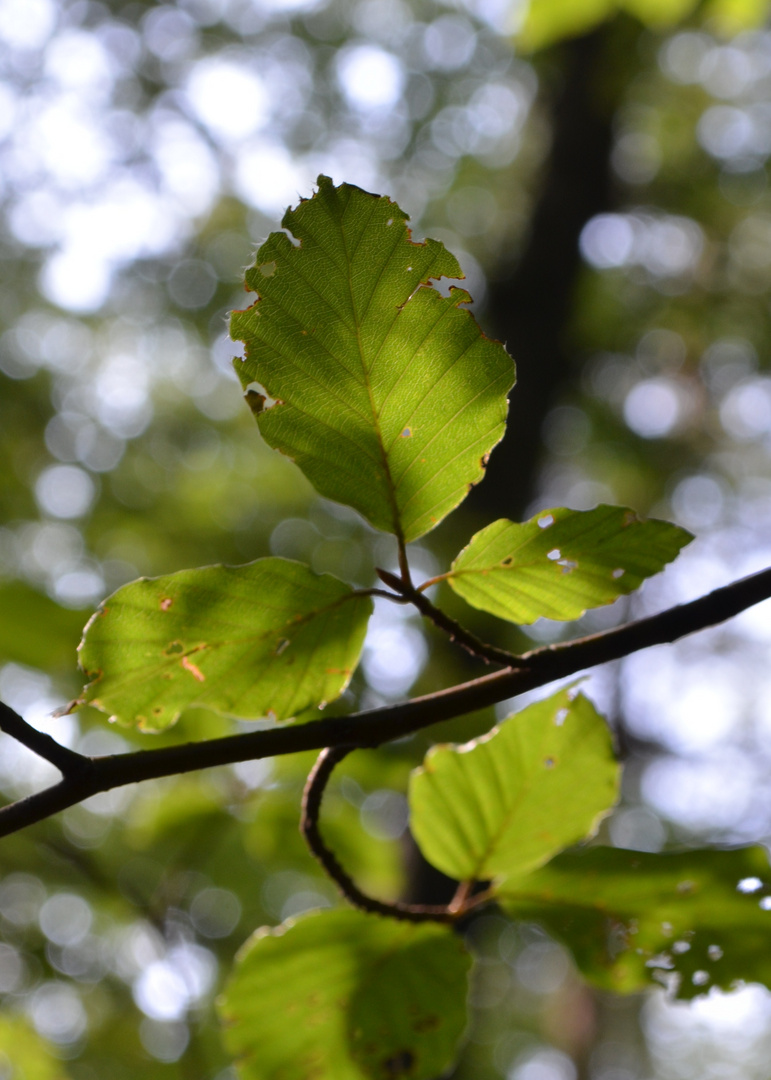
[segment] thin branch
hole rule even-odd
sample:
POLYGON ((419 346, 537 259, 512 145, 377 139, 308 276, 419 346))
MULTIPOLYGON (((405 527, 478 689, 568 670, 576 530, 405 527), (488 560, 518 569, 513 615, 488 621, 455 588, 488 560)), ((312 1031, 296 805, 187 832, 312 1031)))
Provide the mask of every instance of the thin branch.
POLYGON ((6 704, 0 701, 0 730, 55 766, 65 777, 78 775, 90 766, 90 759, 58 743, 50 736, 34 728, 6 704))
POLYGON ((327 874, 338 886, 344 897, 355 907, 366 912, 383 915, 409 922, 451 922, 459 917, 460 912, 445 906, 414 905, 397 902, 391 903, 380 901, 362 892, 341 865, 333 852, 326 845, 319 830, 319 815, 324 791, 334 768, 356 747, 350 746, 327 747, 322 751, 308 777, 303 795, 300 830, 311 852, 327 874))
POLYGON ((460 624, 435 606, 421 590, 405 585, 399 578, 380 568, 375 569, 382 581, 394 589, 403 597, 404 601, 412 603, 422 615, 447 634, 455 642, 471 654, 485 662, 509 668, 522 667, 521 657, 483 642, 460 624))
POLYGON ((638 621, 571 642, 536 649, 520 658, 526 667, 502 670, 407 702, 343 716, 170 747, 88 759, 88 766, 78 775, 72 773, 56 785, 0 809, 0 837, 48 817, 96 793, 132 783, 232 763, 336 746, 374 747, 438 723, 470 713, 592 667, 622 658, 644 648, 667 643, 720 623, 771 596, 771 569, 767 569, 692 601, 638 621))

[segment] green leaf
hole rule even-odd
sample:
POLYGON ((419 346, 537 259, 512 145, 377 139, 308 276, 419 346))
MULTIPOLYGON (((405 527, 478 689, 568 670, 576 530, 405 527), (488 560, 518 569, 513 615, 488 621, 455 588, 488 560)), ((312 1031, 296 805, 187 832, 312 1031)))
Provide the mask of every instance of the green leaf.
POLYGON ((625 11, 637 18, 645 25, 657 29, 672 25, 686 18, 697 6, 699 0, 530 0, 526 17, 517 35, 518 46, 534 51, 565 39, 587 33, 603 22, 625 11))
POLYGON ((20 1015, 0 1015, 0 1076, 13 1080, 65 1080, 67 1074, 61 1062, 57 1060, 50 1043, 40 1037, 31 1025, 20 1015))
POLYGON ((767 853, 759 847, 730 851, 696 851, 677 854, 651 854, 596 847, 560 855, 545 867, 523 878, 508 881, 497 898, 507 913, 517 919, 535 921, 566 943, 573 951, 578 966, 590 981, 617 992, 638 991, 653 981, 675 984, 678 996, 688 999, 714 986, 729 989, 736 980, 757 981, 771 987, 771 958, 768 948, 771 919, 771 874, 767 853))
POLYGON ((10 661, 47 670, 52 668, 73 670, 75 653, 87 612, 64 608, 48 597, 22 582, 13 581, 0 584, 0 610, 4 614, 0 624, 0 663, 10 661))
POLYGON ((636 590, 644 579, 662 570, 692 538, 691 534, 671 523, 656 520, 642 521, 630 509, 602 505, 590 511, 576 511, 563 508, 544 510, 522 525, 501 518, 476 534, 456 559, 446 577, 452 588, 473 606, 518 624, 528 624, 543 616, 560 621, 578 618, 586 609, 610 603, 619 596, 636 590))
POLYGON ((261 247, 245 281, 260 299, 246 311, 232 313, 231 335, 246 344, 246 359, 234 362, 266 442, 292 457, 322 495, 354 507, 377 527, 412 541, 431 529, 465 497, 470 486, 482 477, 486 456, 503 435, 507 392, 515 378, 513 364, 502 345, 483 336, 472 314, 459 306, 471 298, 457 287, 445 298, 428 283, 430 278, 463 277, 457 261, 437 240, 412 243, 405 213, 391 201, 346 184, 336 188, 327 177, 320 176, 318 193, 286 213, 282 223, 300 243, 296 247, 285 233, 273 233, 261 247))
POLYGON ((347 685, 360 654, 373 602, 330 575, 317 575, 302 564, 279 558, 265 558, 243 566, 212 566, 129 583, 107 599, 86 626, 79 663, 92 681, 86 688, 80 703, 90 703, 121 722, 159 731, 175 722, 184 708, 199 705, 247 719, 266 717, 282 721, 337 697, 347 685))
POLYGON ((413 773, 410 788, 411 830, 426 859, 446 874, 459 880, 503 879, 541 865, 559 850, 593 834, 601 817, 613 806, 618 796, 620 768, 614 759, 610 734, 606 724, 588 699, 568 688, 523 710, 482 738, 461 746, 437 746, 428 752, 423 766, 413 773))
POLYGON ((410 1080, 432 1080, 450 1065, 466 1022, 465 1002, 470 958, 459 937, 439 925, 398 922, 347 909, 312 914, 272 930, 259 930, 241 951, 221 1004, 227 1048, 235 1055, 239 1074, 247 1080, 346 1080, 406 1078, 410 1080))

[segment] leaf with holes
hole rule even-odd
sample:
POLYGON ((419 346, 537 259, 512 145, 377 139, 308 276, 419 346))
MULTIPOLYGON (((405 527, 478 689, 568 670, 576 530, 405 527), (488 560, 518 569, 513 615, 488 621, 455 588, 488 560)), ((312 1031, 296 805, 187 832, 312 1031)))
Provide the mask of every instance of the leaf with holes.
POLYGON ((442 926, 394 921, 348 909, 315 913, 289 922, 274 930, 260 930, 241 951, 221 1004, 227 1048, 235 1055, 238 1074, 246 1080, 391 1080, 432 1080, 450 1066, 466 1023, 467 976, 471 960, 460 938, 442 926))
POLYGON ((588 699, 568 688, 523 710, 486 735, 463 746, 436 746, 428 752, 423 766, 413 773, 410 788, 411 830, 425 858, 444 873, 459 880, 504 879, 543 864, 558 851, 593 834, 601 817, 616 803, 621 769, 615 761, 608 727, 588 699))
POLYGON ((730 851, 698 851, 656 854, 597 847, 562 854, 534 873, 507 881, 497 897, 506 913, 519 920, 537 922, 571 948, 580 969, 589 980, 615 992, 639 991, 652 983, 664 983, 685 999, 717 986, 728 990, 736 981, 759 982, 771 987, 771 961, 767 945, 771 926, 771 871, 766 850, 756 847, 730 851))
POLYGON ((354 507, 375 526, 410 541, 436 526, 465 496, 470 486, 482 477, 486 456, 503 435, 507 393, 514 380, 514 365, 501 344, 484 337, 471 313, 461 307, 471 297, 456 287, 445 298, 429 283, 432 278, 463 276, 457 261, 438 241, 412 242, 404 213, 395 203, 347 184, 336 187, 322 175, 317 194, 287 212, 282 223, 299 242, 296 247, 285 233, 273 233, 261 247, 245 282, 260 297, 249 310, 232 313, 231 335, 246 344, 246 357, 234 362, 265 441, 293 458, 322 495, 354 507))
POLYGON ((149 730, 162 730, 175 722, 185 707, 202 706, 243 718, 288 719, 311 707, 333 700, 345 689, 359 658, 373 602, 330 575, 318 575, 302 564, 280 558, 267 558, 242 566, 212 566, 129 583, 107 599, 86 626, 79 657, 81 666, 91 680, 81 699, 121 721, 149 730))
POLYGON ((692 538, 691 534, 671 523, 655 520, 642 521, 628 508, 601 505, 589 512, 560 508, 543 511, 522 525, 501 518, 476 534, 456 559, 445 579, 469 604, 507 620, 526 625, 541 617, 567 621, 579 617, 586 609, 604 605, 637 589, 644 579, 661 571, 692 538))

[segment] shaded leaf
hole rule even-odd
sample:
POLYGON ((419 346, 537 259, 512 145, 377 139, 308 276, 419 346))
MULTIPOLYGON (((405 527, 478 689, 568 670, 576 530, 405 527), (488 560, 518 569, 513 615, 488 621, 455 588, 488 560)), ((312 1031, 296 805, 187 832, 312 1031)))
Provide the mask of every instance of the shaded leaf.
POLYGON ((446 874, 459 880, 505 878, 542 864, 556 852, 592 834, 601 816, 616 803, 621 769, 614 759, 608 726, 586 697, 564 690, 523 710, 483 737, 461 746, 437 746, 428 752, 423 766, 413 773, 410 788, 411 830, 426 859, 446 874))
POLYGON ((88 613, 62 607, 44 594, 19 581, 11 581, 0 584, 0 610, 4 614, 0 624, 0 663, 11 661, 47 670, 53 668, 74 670, 75 651, 88 613))
POLYGON ((514 366, 500 343, 485 338, 471 313, 459 307, 471 298, 457 287, 445 298, 428 283, 431 278, 462 276, 457 260, 436 240, 412 243, 404 212, 394 202, 346 184, 336 187, 322 175, 317 194, 286 213, 282 223, 300 242, 296 247, 285 233, 273 233, 261 247, 245 281, 260 299, 246 311, 232 313, 231 335, 246 344, 246 359, 234 362, 265 441, 293 458, 322 495, 354 507, 375 526, 412 541, 432 528, 464 498, 470 485, 482 478, 484 458, 503 435, 507 393, 514 379, 514 366))
POLYGON ((690 998, 715 986, 727 989, 737 980, 756 981, 771 987, 771 961, 767 945, 771 928, 771 871, 766 851, 759 847, 730 851, 709 850, 667 854, 640 853, 595 846, 587 850, 561 854, 543 868, 527 876, 507 881, 497 898, 507 913, 518 919, 536 921, 570 947, 583 974, 594 983, 620 993, 640 990, 653 981, 673 986, 680 997, 690 998))
POLYGON ((692 538, 690 533, 670 523, 656 520, 641 521, 633 511, 620 507, 602 505, 590 511, 576 511, 563 508, 544 510, 522 525, 501 518, 476 534, 456 559, 446 577, 453 589, 473 606, 518 624, 530 624, 540 617, 566 621, 579 617, 586 609, 606 604, 637 589, 644 579, 661 571, 692 538))
POLYGON ((359 657, 372 605, 370 598, 355 595, 349 586, 329 575, 317 575, 302 564, 279 558, 267 558, 242 566, 212 566, 129 583, 106 600, 87 625, 80 649, 80 665, 92 680, 80 700, 114 715, 119 721, 157 731, 175 722, 184 708, 197 704, 244 718, 289 719, 307 708, 335 699, 347 685, 359 657))
POLYGON ((471 960, 460 939, 443 926, 397 922, 347 909, 315 913, 271 930, 259 930, 242 949, 221 1003, 226 1045, 235 1056, 239 1074, 247 1080, 355 1080, 389 1080, 405 1076, 412 1080, 432 1080, 449 1066, 465 1026, 466 981, 471 960))

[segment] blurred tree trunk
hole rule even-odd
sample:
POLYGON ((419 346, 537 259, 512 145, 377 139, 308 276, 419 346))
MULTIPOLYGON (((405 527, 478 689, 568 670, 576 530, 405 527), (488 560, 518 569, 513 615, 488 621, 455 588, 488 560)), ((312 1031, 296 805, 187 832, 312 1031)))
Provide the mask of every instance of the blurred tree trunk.
POLYGON ((473 491, 466 507, 489 518, 505 516, 518 520, 533 497, 542 450, 541 429, 548 410, 556 403, 571 376, 569 330, 575 286, 581 267, 578 243, 581 231, 590 218, 614 206, 614 187, 610 164, 614 116, 635 63, 638 28, 619 20, 561 46, 560 83, 553 89, 550 109, 552 142, 542 175, 528 237, 519 261, 490 284, 486 321, 492 334, 505 342, 517 365, 517 385, 511 397, 507 436, 491 457, 485 481, 473 491))

